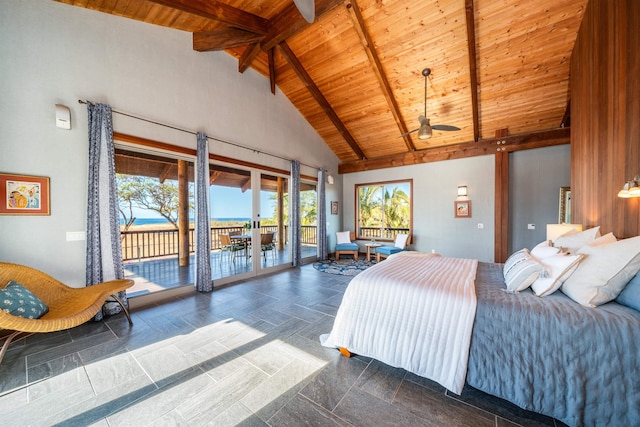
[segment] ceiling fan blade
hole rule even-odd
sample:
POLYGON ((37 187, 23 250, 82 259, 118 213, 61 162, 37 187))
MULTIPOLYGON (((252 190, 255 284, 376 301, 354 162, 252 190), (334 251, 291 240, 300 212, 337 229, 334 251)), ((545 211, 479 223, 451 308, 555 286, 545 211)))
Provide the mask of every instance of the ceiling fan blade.
POLYGON ((442 131, 460 131, 461 129, 455 126, 449 125, 431 125, 432 129, 442 131))
POLYGON ((398 137, 399 138, 401 138, 405 136, 418 131, 420 129, 418 128, 415 129, 410 131, 403 134, 398 137))

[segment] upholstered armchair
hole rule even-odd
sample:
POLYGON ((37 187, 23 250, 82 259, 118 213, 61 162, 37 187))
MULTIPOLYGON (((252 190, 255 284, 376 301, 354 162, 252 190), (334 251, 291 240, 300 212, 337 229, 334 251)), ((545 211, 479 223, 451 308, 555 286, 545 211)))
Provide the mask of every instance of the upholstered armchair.
POLYGON ((344 231, 344 232, 336 232, 337 243, 336 241, 335 259, 339 260, 341 254, 352 254, 354 259, 354 260, 358 261, 359 246, 355 242, 355 232, 344 231))
POLYGON ((384 259, 391 255, 402 251, 408 249, 411 239, 411 235, 407 234, 403 234, 399 233, 396 237, 394 245, 387 245, 376 248, 376 261, 379 262, 384 259))

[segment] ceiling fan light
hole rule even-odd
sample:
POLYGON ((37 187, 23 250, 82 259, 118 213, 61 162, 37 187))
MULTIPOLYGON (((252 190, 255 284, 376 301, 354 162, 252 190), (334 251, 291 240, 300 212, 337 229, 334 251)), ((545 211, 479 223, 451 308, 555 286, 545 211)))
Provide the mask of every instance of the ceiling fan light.
POLYGON ((421 140, 425 140, 431 138, 432 134, 432 130, 431 126, 427 124, 424 124, 420 126, 418 134, 418 138, 421 140))
POLYGON ((301 14, 308 23, 313 23, 315 18, 315 0, 294 0, 295 5, 301 14))

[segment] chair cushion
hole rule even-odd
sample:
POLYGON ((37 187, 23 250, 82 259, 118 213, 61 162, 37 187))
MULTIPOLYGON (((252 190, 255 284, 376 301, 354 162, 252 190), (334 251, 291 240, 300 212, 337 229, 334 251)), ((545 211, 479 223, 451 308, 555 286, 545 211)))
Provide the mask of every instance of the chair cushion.
POLYGON ((397 253, 403 251, 403 249, 398 248, 394 246, 383 246, 376 249, 377 253, 383 254, 385 255, 389 255, 397 253))
POLYGON ((409 235, 407 234, 397 234, 396 237, 394 246, 398 248, 403 249, 406 247, 406 243, 408 239, 409 235))
POLYGON ((336 251, 355 251, 359 250, 358 244, 354 243, 343 243, 341 244, 337 244, 336 247, 336 251))
POLYGON ((350 232, 348 231, 345 231, 341 232, 337 232, 336 235, 337 240, 337 244, 346 244, 351 243, 350 236, 350 232))
POLYGON ((15 281, 10 281, 7 286, 0 290, 0 309, 12 315, 31 319, 35 319, 39 318, 48 312, 48 306, 29 290, 15 281))

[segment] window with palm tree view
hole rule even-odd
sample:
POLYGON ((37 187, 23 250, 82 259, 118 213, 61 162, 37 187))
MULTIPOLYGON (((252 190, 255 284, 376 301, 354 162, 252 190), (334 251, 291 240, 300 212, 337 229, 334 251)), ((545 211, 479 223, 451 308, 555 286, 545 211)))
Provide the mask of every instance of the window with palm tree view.
POLYGON ((393 240, 398 233, 410 233, 412 221, 412 180, 375 183, 360 184, 356 185, 356 192, 358 199, 356 214, 357 232, 358 238, 371 239, 393 240))

